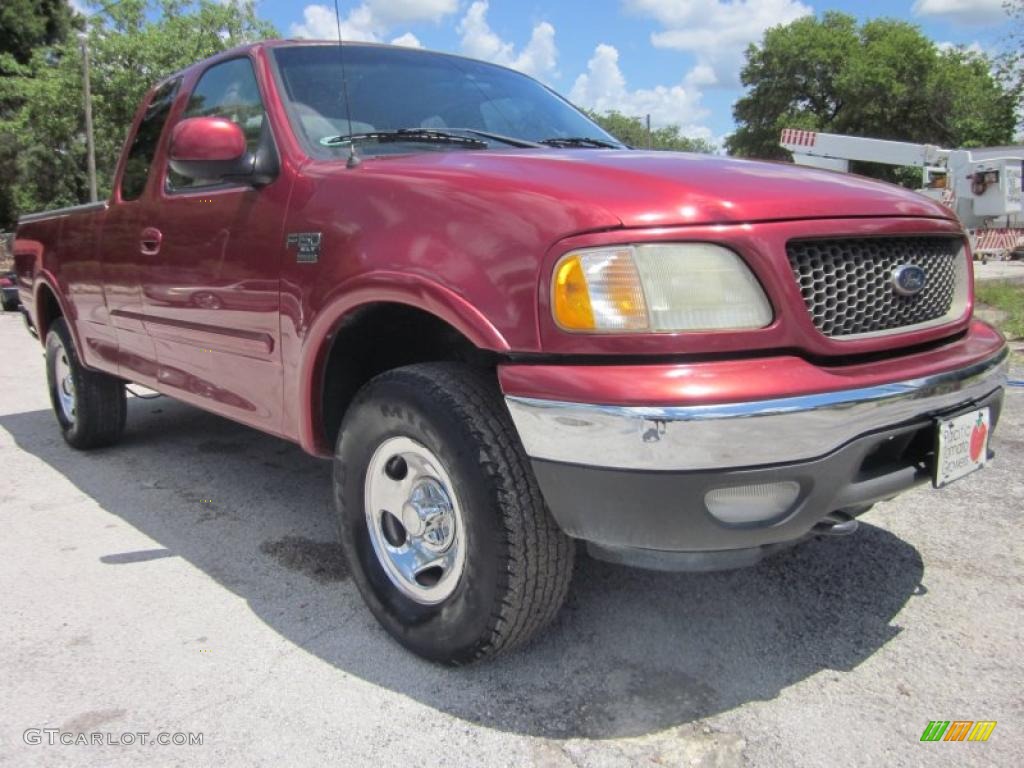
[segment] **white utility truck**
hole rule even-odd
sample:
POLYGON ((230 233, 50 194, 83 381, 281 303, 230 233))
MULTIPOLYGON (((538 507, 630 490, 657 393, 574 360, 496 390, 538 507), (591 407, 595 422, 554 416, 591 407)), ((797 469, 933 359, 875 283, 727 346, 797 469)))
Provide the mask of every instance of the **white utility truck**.
POLYGON ((953 209, 970 233, 975 257, 982 260, 1024 257, 1024 146, 963 149, 945 149, 932 145, 851 136, 796 129, 783 129, 780 144, 792 153, 796 164, 848 172, 851 160, 922 169, 922 182, 920 192, 936 199, 953 209))

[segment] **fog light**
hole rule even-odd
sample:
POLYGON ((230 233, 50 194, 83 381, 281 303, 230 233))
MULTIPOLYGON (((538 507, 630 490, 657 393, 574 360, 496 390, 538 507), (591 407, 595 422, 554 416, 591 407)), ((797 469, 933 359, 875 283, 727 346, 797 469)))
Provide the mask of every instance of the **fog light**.
POLYGON ((761 522, 775 518, 789 509, 799 495, 800 487, 795 480, 771 483, 756 484, 713 489, 705 495, 705 504, 710 513, 720 521, 730 524, 737 524, 761 522))

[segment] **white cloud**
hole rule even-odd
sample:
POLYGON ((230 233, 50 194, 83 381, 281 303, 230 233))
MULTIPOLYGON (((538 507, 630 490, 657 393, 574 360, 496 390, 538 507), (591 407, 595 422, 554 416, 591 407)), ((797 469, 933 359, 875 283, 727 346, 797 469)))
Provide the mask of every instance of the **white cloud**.
POLYGON ((417 48, 422 48, 423 46, 419 39, 414 34, 407 32, 402 35, 396 37, 391 40, 391 44, 401 46, 417 48))
MULTIPOLYGON (((308 5, 303 10, 303 20, 301 24, 293 23, 290 28, 292 37, 331 40, 338 38, 338 28, 334 9, 324 5, 308 5)), ((364 5, 351 11, 341 22, 341 35, 344 40, 378 42, 380 25, 376 23, 368 6, 364 5)))
POLYGON ((578 105, 601 112, 616 110, 629 116, 643 116, 650 113, 653 125, 679 124, 685 136, 710 138, 712 132, 700 123, 709 113, 701 105, 701 94, 697 86, 709 76, 708 71, 699 67, 692 71, 680 84, 672 86, 659 85, 649 89, 629 90, 626 80, 619 66, 619 52, 615 47, 602 43, 597 46, 587 66, 587 72, 578 76, 570 92, 570 99, 578 105))
POLYGON ((486 18, 489 5, 488 0, 478 0, 472 3, 457 27, 463 52, 469 56, 517 69, 529 75, 543 79, 556 74, 558 52, 555 40, 555 29, 549 22, 540 22, 534 26, 528 43, 517 53, 513 43, 505 41, 491 29, 486 18))
MULTIPOLYGON (((341 33, 344 40, 378 42, 396 25, 420 22, 437 22, 458 9, 458 0, 367 0, 353 9, 341 20, 341 33)), ((334 9, 326 5, 314 4, 303 8, 303 23, 293 23, 289 29, 294 37, 320 39, 336 39, 338 31, 334 9)))
POLYGON ((626 0, 627 7, 639 13, 653 18, 663 26, 663 30, 652 34, 651 41, 655 47, 686 51, 696 55, 702 84, 736 87, 746 48, 751 42, 758 42, 767 28, 788 23, 813 12, 812 8, 797 0, 626 0))
POLYGON ((937 42, 936 46, 940 51, 944 52, 956 50, 963 50, 967 53, 971 54, 988 56, 991 53, 985 49, 980 42, 976 40, 968 44, 945 41, 937 42))
POLYGON ((440 21, 443 17, 454 13, 458 7, 458 0, 367 0, 365 4, 371 9, 375 18, 385 25, 392 25, 400 23, 431 22, 440 21))
POLYGON ((963 24, 982 25, 998 23, 1008 19, 1004 6, 1004 0, 916 0, 913 6, 913 14, 920 16, 928 16, 943 17, 947 20, 963 24))

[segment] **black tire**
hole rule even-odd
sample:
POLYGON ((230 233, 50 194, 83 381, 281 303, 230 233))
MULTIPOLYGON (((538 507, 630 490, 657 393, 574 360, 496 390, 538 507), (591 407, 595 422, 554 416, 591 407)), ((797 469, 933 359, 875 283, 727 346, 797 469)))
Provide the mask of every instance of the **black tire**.
POLYGON ((9 299, 7 297, 0 299, 0 303, 4 312, 12 312, 18 310, 19 306, 19 301, 17 297, 9 299))
POLYGON ((104 373, 87 370, 82 366, 65 320, 59 317, 51 325, 46 338, 46 370, 51 402, 64 438, 68 444, 77 449, 86 450, 108 446, 116 442, 124 429, 127 413, 125 389, 122 381, 104 373), (74 387, 74 412, 71 418, 65 413, 58 394, 57 366, 62 354, 66 356, 67 364, 74 387))
POLYGON ((575 551, 574 542, 560 530, 545 505, 529 463, 493 377, 464 365, 432 362, 405 367, 380 375, 363 387, 348 410, 336 447, 334 486, 342 546, 360 592, 376 618, 397 641, 423 658, 454 665, 470 663, 523 645, 553 619, 564 602, 571 578, 575 551), (364 508, 364 487, 369 463, 378 446, 393 437, 406 437, 426 447, 440 460, 451 479, 464 519, 465 564, 452 594, 436 605, 424 605, 403 594, 392 582, 374 551, 364 508))

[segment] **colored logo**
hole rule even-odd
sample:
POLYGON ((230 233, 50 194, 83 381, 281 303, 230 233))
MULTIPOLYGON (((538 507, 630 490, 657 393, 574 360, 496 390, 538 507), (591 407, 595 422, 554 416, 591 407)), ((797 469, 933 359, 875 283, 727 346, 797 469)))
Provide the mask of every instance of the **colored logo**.
POLYGON ((984 422, 983 415, 979 413, 977 423, 973 426, 970 441, 970 457, 973 462, 978 462, 981 458, 981 456, 986 444, 987 428, 984 422))
POLYGON ((916 265, 904 264, 896 268, 892 274, 892 282, 893 290, 898 294, 904 296, 911 296, 916 295, 924 289, 927 279, 927 275, 924 269, 916 265))
POLYGON ((997 725, 997 721, 929 721, 919 741, 987 741, 997 725))

